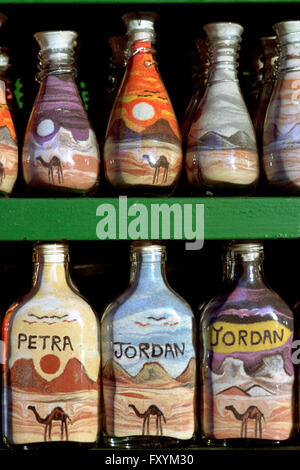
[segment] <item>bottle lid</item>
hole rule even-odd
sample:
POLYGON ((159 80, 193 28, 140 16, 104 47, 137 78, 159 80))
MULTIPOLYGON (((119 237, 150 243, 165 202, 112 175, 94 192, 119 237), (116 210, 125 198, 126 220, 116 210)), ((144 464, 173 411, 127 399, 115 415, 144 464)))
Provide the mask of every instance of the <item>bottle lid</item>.
POLYGON ((264 251, 264 246, 262 242, 258 240, 234 240, 225 244, 225 249, 231 251, 231 252, 240 253, 248 252, 253 253, 263 253, 264 251))
POLYGON ((63 30, 65 31, 44 31, 35 33, 34 36, 40 47, 42 53, 42 51, 57 49, 57 50, 62 49, 68 49, 73 50, 77 44, 76 40, 77 36, 77 32, 73 31, 63 30))
POLYGON ((154 251, 158 252, 162 252, 166 250, 166 248, 162 241, 135 241, 131 243, 131 253, 136 252, 154 252, 154 251))
POLYGON ((273 30, 276 32, 277 36, 281 37, 287 35, 287 34, 296 33, 294 34, 300 33, 300 21, 281 21, 283 22, 279 22, 274 25, 273 26, 273 30))
POLYGON ((240 38, 241 34, 243 33, 244 29, 241 25, 237 23, 225 22, 217 22, 206 24, 203 28, 206 33, 210 39, 221 39, 240 38))
POLYGON ((57 242, 50 243, 36 242, 34 246, 33 253, 33 261, 40 261, 52 263, 63 262, 65 261, 65 259, 69 252, 69 245, 64 242, 59 243, 57 242))

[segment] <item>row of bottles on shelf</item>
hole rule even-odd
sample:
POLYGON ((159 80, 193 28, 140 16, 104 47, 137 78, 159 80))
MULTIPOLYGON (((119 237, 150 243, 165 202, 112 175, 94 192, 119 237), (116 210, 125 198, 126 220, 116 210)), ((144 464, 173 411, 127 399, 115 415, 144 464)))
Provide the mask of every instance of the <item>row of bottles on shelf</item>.
MULTIPOLYGON (((203 195, 235 195, 252 194, 258 183, 261 165, 269 185, 288 193, 299 193, 300 150, 297 131, 299 123, 299 73, 300 21, 278 22, 274 27, 277 37, 277 49, 273 38, 265 39, 266 48, 263 84, 256 102, 254 114, 251 118, 240 89, 237 73, 237 61, 243 27, 235 23, 211 23, 204 26, 208 41, 198 41, 201 58, 197 85, 180 129, 170 99, 160 76, 155 58, 155 14, 147 12, 127 13, 123 18, 127 28, 126 44, 124 38, 111 40, 112 47, 127 63, 124 76, 115 92, 103 147, 103 163, 105 179, 113 193, 140 195, 171 195, 177 186, 184 166, 188 185, 193 193, 203 195)), ((97 190, 100 177, 100 153, 97 139, 81 100, 74 78, 76 74, 75 59, 76 33, 72 31, 49 31, 36 33, 35 37, 40 46, 39 59, 39 72, 36 77, 40 86, 25 133, 22 151, 22 166, 25 183, 31 190, 76 195, 91 195, 97 190)), ((1 80, 1 128, 0 193, 8 196, 12 191, 18 174, 18 149, 15 129, 5 97, 5 82, 1 80)))
POLYGON ((166 248, 160 242, 134 242, 131 247, 131 267, 129 288, 107 307, 100 321, 69 276, 69 254, 67 245, 60 243, 37 243, 34 248, 34 265, 33 286, 30 292, 11 306, 4 317, 2 327, 3 353, 2 409, 4 442, 9 446, 25 447, 73 443, 95 445, 100 440, 109 446, 134 447, 188 445, 199 437, 208 444, 225 444, 231 440, 235 446, 249 441, 263 444, 287 442, 296 437, 295 394, 295 367, 299 353, 293 350, 298 336, 294 327, 293 313, 281 297, 265 284, 263 272, 264 247, 260 241, 227 242, 223 260, 224 264, 223 287, 219 295, 200 307, 199 321, 188 304, 169 287, 165 274, 166 248))

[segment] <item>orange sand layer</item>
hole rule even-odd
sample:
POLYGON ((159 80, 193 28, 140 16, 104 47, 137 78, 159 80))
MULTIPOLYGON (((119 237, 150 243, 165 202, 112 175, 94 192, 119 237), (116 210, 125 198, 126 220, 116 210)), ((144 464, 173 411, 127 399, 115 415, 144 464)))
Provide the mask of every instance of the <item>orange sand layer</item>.
MULTIPOLYGON (((66 188, 78 190, 90 190, 96 183, 98 181, 100 168, 99 161, 94 156, 78 155, 73 155, 74 164, 72 165, 68 163, 61 162, 63 174, 63 182, 59 183, 57 167, 53 167, 53 171, 54 185, 59 188, 66 188)), ((33 187, 46 187, 53 186, 51 178, 49 183, 49 170, 43 166, 39 161, 35 165, 26 163, 23 160, 23 170, 26 183, 27 184, 33 187)))
MULTIPOLYGON (((98 404, 98 392, 93 390, 67 394, 61 393, 55 396, 51 395, 41 395, 26 391, 25 393, 18 389, 13 389, 12 394, 13 408, 9 407, 8 418, 8 441, 19 444, 44 441, 45 424, 38 422, 33 413, 27 406, 34 405, 40 416, 44 419, 58 405, 67 413, 71 420, 71 423, 68 419, 68 432, 70 441, 93 442, 96 440, 98 432, 99 413, 98 404)), ((61 421, 52 421, 51 441, 61 441, 61 421)), ((64 433, 64 440, 66 439, 64 433)))
MULTIPOLYGON (((214 396, 214 406, 209 399, 205 400, 203 411, 202 429, 206 437, 219 439, 240 438, 242 421, 236 419, 231 410, 224 409, 227 406, 233 405, 237 411, 241 414, 247 410, 249 406, 255 406, 263 413, 264 417, 262 420, 262 439, 283 440, 288 439, 293 427, 293 419, 291 394, 282 394, 281 396, 253 397, 223 395, 223 394, 218 396, 214 396)), ((255 438, 255 419, 249 419, 247 423, 247 438, 255 438)))
POLYGON ((187 152, 186 161, 186 169, 188 181, 192 184, 196 185, 202 182, 211 185, 220 183, 229 184, 227 183, 236 184, 248 185, 255 183, 259 175, 259 164, 257 152, 251 150, 233 149, 228 149, 224 150, 212 150, 193 152, 187 152))
MULTIPOLYGON (((163 430, 163 435, 176 438, 185 439, 190 439, 195 431, 194 389, 180 386, 172 389, 159 389, 141 388, 126 386, 115 386, 105 379, 104 382, 104 390, 105 426, 107 434, 111 436, 122 437, 127 436, 142 435, 143 419, 137 416, 132 408, 127 405, 134 404, 140 413, 144 413, 150 405, 156 405, 163 413, 166 419, 166 423, 162 417, 161 422, 163 430)), ((149 435, 157 435, 156 422, 156 416, 152 415, 150 419, 149 435)))
POLYGON ((110 150, 109 140, 106 144, 104 161, 106 177, 113 186, 126 185, 148 185, 171 186, 179 177, 182 167, 182 153, 180 148, 174 145, 169 147, 157 148, 153 146, 146 146, 142 148, 138 145, 135 147, 124 146, 124 148, 119 148, 117 154, 114 145, 110 150), (164 167, 160 167, 155 182, 155 168, 150 166, 149 162, 141 157, 145 154, 150 156, 153 162, 157 162, 162 155, 166 157, 169 165, 167 172, 164 167))

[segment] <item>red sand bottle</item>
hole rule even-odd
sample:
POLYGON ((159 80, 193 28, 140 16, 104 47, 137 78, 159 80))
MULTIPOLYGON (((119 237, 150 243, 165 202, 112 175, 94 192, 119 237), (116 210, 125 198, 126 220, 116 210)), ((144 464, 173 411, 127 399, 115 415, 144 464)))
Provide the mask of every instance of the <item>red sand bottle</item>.
MULTIPOLYGON (((0 197, 5 197, 10 195, 14 189, 18 174, 18 148, 16 130, 13 120, 10 100, 11 98, 10 91, 7 85, 6 72, 9 66, 9 58, 8 49, 0 47, 0 52, 0 197)), ((0 27, 7 19, 4 15, 0 14, 0 27)))
POLYGON ((10 448, 42 448, 62 446, 93 446, 97 441, 99 432, 100 392, 99 374, 100 360, 99 325, 94 311, 73 285, 68 268, 69 257, 67 244, 47 244, 36 244, 34 251, 34 273, 32 290, 22 299, 12 305, 5 315, 2 327, 2 337, 5 346, 3 366, 2 413, 4 441, 10 448))
POLYGON ((104 148, 104 169, 106 180, 117 192, 124 194, 145 195, 170 195, 175 188, 180 176, 182 165, 181 137, 176 117, 170 99, 160 76, 154 56, 155 51, 153 47, 155 36, 154 24, 156 17, 155 13, 141 12, 125 14, 123 19, 127 26, 128 48, 128 62, 125 74, 115 101, 108 124, 104 148))
POLYGON ((286 441, 294 436, 295 428, 294 405, 294 368, 292 359, 294 327, 293 315, 287 304, 265 284, 263 273, 263 245, 259 242, 234 242, 227 245, 224 260, 223 291, 206 304, 201 316, 200 326, 202 357, 200 366, 201 388, 201 415, 200 419, 202 435, 208 444, 225 445, 239 445, 276 444, 286 441))
POLYGON ((37 81, 41 84, 30 116, 25 135, 22 156, 23 173, 25 182, 30 189, 52 194, 89 195, 95 191, 99 183, 100 161, 98 144, 81 99, 75 82, 76 70, 74 60, 77 33, 73 31, 48 31, 36 33, 34 36, 40 47, 39 57, 40 61, 39 65, 40 71, 37 75, 37 81))
POLYGON ((186 171, 188 182, 193 192, 209 195, 240 195, 252 193, 259 178, 259 163, 255 135, 252 123, 241 92, 237 75, 237 61, 239 45, 243 29, 241 25, 233 23, 213 23, 203 26, 208 38, 209 58, 210 66, 207 86, 191 126, 188 138, 186 156, 186 171))

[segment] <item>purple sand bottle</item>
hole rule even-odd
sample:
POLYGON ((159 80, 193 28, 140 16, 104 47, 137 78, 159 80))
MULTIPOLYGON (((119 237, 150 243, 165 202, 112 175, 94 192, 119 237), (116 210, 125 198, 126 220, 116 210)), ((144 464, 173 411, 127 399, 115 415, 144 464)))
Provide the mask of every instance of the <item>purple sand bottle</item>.
POLYGON ((98 145, 95 134, 92 128, 80 97, 75 80, 76 70, 74 60, 77 33, 73 31, 47 31, 35 33, 34 37, 40 45, 39 60, 39 72, 36 78, 40 86, 29 120, 25 135, 22 156, 22 163, 25 182, 30 189, 59 194, 89 195, 95 191, 99 182, 100 158, 98 145))
POLYGON ((200 324, 201 361, 200 366, 201 394, 201 426, 202 435, 208 444, 225 445, 248 445, 270 443, 278 444, 293 437, 294 433, 294 369, 292 359, 292 347, 294 328, 293 314, 285 302, 265 284, 263 273, 263 256, 264 252, 262 242, 232 242, 227 246, 224 259, 223 291, 206 305, 202 312, 200 324))

